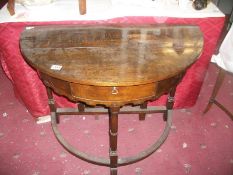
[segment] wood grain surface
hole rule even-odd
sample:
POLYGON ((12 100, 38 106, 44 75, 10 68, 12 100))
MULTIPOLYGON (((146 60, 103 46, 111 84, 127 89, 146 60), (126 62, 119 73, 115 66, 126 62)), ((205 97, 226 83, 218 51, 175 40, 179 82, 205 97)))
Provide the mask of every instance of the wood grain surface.
POLYGON ((93 26, 76 26, 43 26, 27 27, 22 34, 20 40, 20 44, 21 50, 27 62, 40 71, 53 77, 67 81, 81 84, 103 86, 124 86, 146 84, 155 82, 175 76, 195 62, 198 58, 202 51, 203 45, 203 37, 199 27, 195 26, 165 25, 151 25, 141 26, 135 25, 127 26, 121 25, 93 26), (61 66, 60 70, 51 69, 53 65, 61 66))

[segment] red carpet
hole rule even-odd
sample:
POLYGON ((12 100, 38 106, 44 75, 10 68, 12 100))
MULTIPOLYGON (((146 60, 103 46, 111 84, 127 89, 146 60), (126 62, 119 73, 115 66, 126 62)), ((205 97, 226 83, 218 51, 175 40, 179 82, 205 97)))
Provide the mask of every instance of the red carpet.
MULTIPOLYGON (((208 70, 199 98, 196 104, 193 108, 189 109, 176 110, 173 114, 173 127, 167 140, 159 150, 146 159, 135 164, 119 168, 118 175, 227 175, 233 175, 233 123, 227 115, 215 106, 204 116, 202 114, 211 92, 215 81, 217 70, 215 66, 211 65, 208 70)), ((56 140, 53 134, 49 123, 38 125, 23 105, 18 102, 14 95, 11 83, 0 69, 0 158, 0 175, 109 175, 109 168, 97 166, 82 161, 66 152, 63 148, 56 140)), ((101 116, 97 117, 89 116, 74 116, 70 117, 63 117, 60 126, 60 130, 69 141, 81 150, 89 152, 95 155, 102 155, 107 157, 108 153, 108 120, 107 116, 101 116)), ((129 117, 125 115, 120 116, 119 121, 119 155, 124 157, 141 151, 151 144, 153 140, 157 138, 163 129, 164 125, 161 117, 157 117, 153 114, 148 116, 145 121, 139 121, 136 115, 129 117)), ((232 109, 233 103, 233 77, 227 76, 217 99, 222 102, 230 109, 232 109)))

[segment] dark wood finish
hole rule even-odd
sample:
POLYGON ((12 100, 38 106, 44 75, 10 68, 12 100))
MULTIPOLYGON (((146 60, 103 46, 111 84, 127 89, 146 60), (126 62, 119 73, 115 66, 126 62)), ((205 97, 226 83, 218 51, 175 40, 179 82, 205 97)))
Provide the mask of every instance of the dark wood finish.
POLYGON ((56 113, 57 108, 56 107, 54 98, 53 100, 52 89, 48 86, 46 86, 47 93, 48 97, 48 104, 50 108, 50 112, 54 112, 56 116, 56 120, 58 124, 60 121, 59 122, 59 117, 56 113))
POLYGON ((109 134, 110 148, 109 152, 110 162, 110 171, 111 175, 117 175, 118 157, 117 149, 117 145, 118 127, 118 115, 120 108, 118 107, 113 107, 109 109, 109 114, 110 112, 109 119, 109 134))
MULTIPOLYGON (((143 159, 147 157, 157 150, 163 143, 166 139, 169 133, 172 121, 171 118, 171 110, 167 110, 167 108, 165 107, 151 107, 150 105, 149 109, 145 109, 141 110, 140 108, 136 108, 123 107, 119 113, 129 114, 134 113, 158 113, 162 112, 167 111, 168 117, 167 115, 167 120, 165 128, 162 134, 159 139, 152 144, 149 148, 141 152, 134 156, 129 157, 121 158, 118 159, 118 166, 123 166, 134 163, 143 159)), ((112 167, 110 163, 110 159, 106 159, 101 157, 97 157, 77 150, 64 139, 61 134, 57 127, 56 115, 54 112, 51 112, 52 124, 52 128, 58 141, 67 149, 67 151, 83 160, 99 165, 112 167)), ((56 114, 60 114, 72 115, 75 114, 79 115, 86 114, 92 115, 95 114, 106 114, 106 110, 102 108, 97 108, 94 112, 93 108, 89 108, 88 107, 87 112, 83 113, 78 112, 78 109, 72 108, 66 109, 68 108, 57 108, 56 114)), ((110 169, 115 173, 117 172, 114 168, 110 169)))
MULTIPOLYGON (((139 120, 143 121, 144 120, 145 120, 146 113, 139 113, 139 120)), ((147 107, 147 102, 144 102, 144 103, 140 105, 141 110, 142 109, 146 109, 147 107)))
POLYGON ((193 64, 201 53, 203 45, 203 41, 202 34, 197 26, 160 25, 132 26, 109 26, 51 26, 31 27, 23 32, 21 36, 20 43, 21 51, 27 62, 35 68, 39 73, 42 80, 47 87, 50 104, 52 120, 52 125, 55 135, 58 140, 69 152, 82 159, 95 164, 105 166, 109 166, 111 175, 117 175, 117 167, 134 163, 147 157, 160 147, 167 138, 171 124, 171 111, 173 107, 175 91, 177 85, 188 67, 193 64), (101 105, 109 109, 109 136, 110 144, 109 159, 92 156, 77 150, 63 138, 57 127, 58 119, 59 115, 105 114, 107 111, 101 108, 85 108, 81 103, 77 109, 73 108, 57 108, 53 99, 50 88, 54 90, 57 94, 63 95, 73 101, 84 103, 91 106, 101 105), (119 158, 117 151, 118 121, 118 114, 123 113, 139 113, 140 120, 144 120, 146 113, 163 113, 166 124, 164 131, 159 139, 147 149, 132 157, 119 158), (158 98, 164 94, 169 94, 166 107, 155 108, 153 107, 147 107, 147 102, 158 98), (139 105, 139 108, 125 108, 122 106, 130 104, 135 105, 139 105))
POLYGON ((155 95, 155 90, 156 88, 154 83, 144 85, 132 86, 122 86, 118 87, 114 86, 113 87, 107 86, 93 86, 89 85, 73 84, 72 82, 71 87, 71 92, 72 96, 76 99, 79 99, 89 105, 93 105, 102 104, 106 106, 112 106, 117 105, 122 106, 129 103, 134 103, 134 101, 139 101, 143 98, 145 98, 149 99, 155 95))
POLYGON ((175 99, 174 98, 175 94, 176 86, 173 86, 173 88, 171 88, 171 90, 169 94, 168 95, 166 105, 167 109, 164 113, 163 117, 164 121, 168 121, 167 120, 168 113, 167 115, 168 111, 168 110, 172 110, 174 103, 175 99))
POLYGON ((215 104, 227 114, 231 119, 232 121, 233 119, 233 114, 223 105, 216 99, 216 97, 223 83, 224 77, 225 79, 226 72, 225 70, 219 67, 219 71, 216 82, 215 83, 211 96, 207 105, 203 113, 205 114, 206 113, 209 111, 213 104, 215 104))
POLYGON ((85 104, 81 103, 80 104, 79 102, 78 107, 79 112, 84 112, 85 110, 85 104))
MULTIPOLYGON (((97 107, 99 108, 85 108, 85 112, 83 111, 80 112, 79 109, 73 108, 57 108, 56 111, 58 114, 63 115, 71 115, 71 113, 77 115, 91 115, 98 114, 100 115, 105 114, 109 114, 108 110, 106 108, 102 107, 97 107)), ((151 107, 144 109, 139 108, 141 107, 135 106, 126 106, 121 108, 120 109, 119 114, 133 114, 150 113, 162 113, 168 109, 164 106, 149 106, 151 107)))
POLYGON ((70 82, 87 85, 106 86, 127 86, 154 83, 158 81, 167 79, 176 75, 182 72, 196 60, 202 50, 203 43, 202 38, 202 34, 197 26, 154 26, 152 25, 139 27, 135 26, 128 27, 120 26, 65 26, 35 27, 22 33, 20 44, 23 54, 27 59, 30 64, 49 76, 70 82), (58 65, 62 65, 61 71, 57 71, 50 69, 53 64, 58 65))

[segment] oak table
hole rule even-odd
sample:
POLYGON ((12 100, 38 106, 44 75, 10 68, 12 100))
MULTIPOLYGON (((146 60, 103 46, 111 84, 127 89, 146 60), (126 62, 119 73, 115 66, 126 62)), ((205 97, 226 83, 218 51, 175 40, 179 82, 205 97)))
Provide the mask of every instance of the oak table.
POLYGON ((171 113, 174 102, 175 89, 185 72, 198 58, 202 51, 203 45, 203 37, 199 27, 190 25, 114 25, 98 26, 59 25, 55 26, 34 26, 26 27, 21 35, 20 42, 21 52, 27 62, 37 70, 47 90, 49 107, 51 111, 52 127, 56 137, 61 144, 72 154, 86 161, 99 165, 110 167, 110 175, 117 175, 117 167, 134 163, 147 157, 159 148, 168 136, 171 124, 171 113), (96 157, 80 151, 75 148, 66 141, 62 136, 57 127, 61 115, 105 114, 109 113, 109 135, 110 145, 109 158, 96 157), (132 157, 119 158, 117 151, 118 123, 118 114, 123 114, 139 113, 139 120, 144 120, 146 113, 162 113, 164 121, 166 121, 165 129, 159 139, 147 149, 132 157), (66 97, 72 101, 78 102, 78 108, 61 108, 56 105, 53 96, 52 91, 58 94, 66 97), (155 100, 164 94, 168 94, 167 105, 158 107, 147 106, 148 101, 155 100), (91 108, 87 106, 95 106, 91 108))

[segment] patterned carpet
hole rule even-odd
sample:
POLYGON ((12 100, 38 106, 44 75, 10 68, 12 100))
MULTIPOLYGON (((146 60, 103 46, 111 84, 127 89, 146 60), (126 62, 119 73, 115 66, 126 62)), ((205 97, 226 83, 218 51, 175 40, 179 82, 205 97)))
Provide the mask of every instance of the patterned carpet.
MULTIPOLYGON (((210 65, 198 100, 195 106, 189 109, 185 109, 175 110, 173 114, 173 125, 169 136, 165 143, 156 152, 146 159, 135 164, 119 168, 118 175, 222 175, 233 175, 233 122, 225 113, 215 106, 204 116, 202 114, 211 92, 217 75, 217 70, 214 65, 210 65)), ((49 123, 37 124, 24 106, 15 98, 11 83, 0 69, 0 159, 0 175, 109 175, 109 169, 87 163, 71 155, 58 143, 53 134, 49 123)), ((81 150, 97 155, 108 156, 108 116, 80 116, 62 117, 60 126, 59 128, 66 138, 71 143, 81 150)), ((154 139, 158 138, 164 126, 162 117, 156 117, 157 113, 152 115, 147 115, 146 121, 139 121, 136 115, 129 117, 125 115, 120 116, 119 121, 119 155, 124 157, 128 155, 132 155, 144 149, 151 144, 154 139)), ((218 98, 223 103, 230 109, 232 109, 233 103, 233 77, 227 75, 218 98)))

